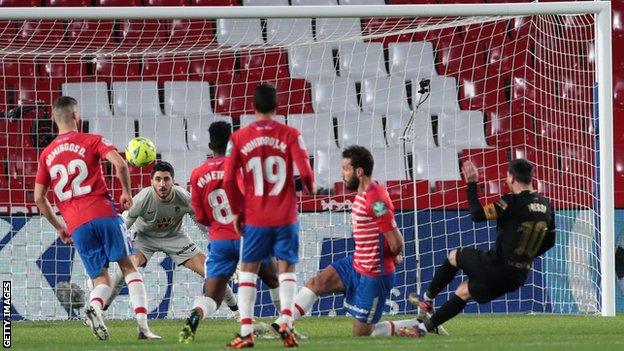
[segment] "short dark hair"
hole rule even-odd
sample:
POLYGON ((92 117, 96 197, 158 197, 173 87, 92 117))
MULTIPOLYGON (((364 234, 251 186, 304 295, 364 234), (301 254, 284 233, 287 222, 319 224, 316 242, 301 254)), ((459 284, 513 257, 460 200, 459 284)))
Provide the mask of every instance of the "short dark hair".
POLYGON ((520 158, 518 159, 514 159, 509 162, 508 172, 514 177, 516 181, 527 185, 532 183, 533 175, 533 166, 530 162, 525 159, 520 158))
POLYGON ((232 128, 230 124, 224 121, 217 121, 210 124, 208 131, 209 131, 210 141, 212 148, 215 153, 224 154, 230 137, 232 128))
POLYGON ((67 96, 61 96, 54 101, 53 106, 54 109, 65 108, 72 108, 77 106, 78 104, 77 100, 75 98, 67 96))
POLYGON ((342 153, 342 158, 350 159, 351 165, 355 168, 362 168, 366 176, 372 176, 373 169, 374 165, 374 160, 372 155, 369 150, 362 146, 356 145, 352 145, 344 149, 342 153))
POLYGON ((164 172, 169 172, 172 178, 175 178, 174 169, 172 165, 168 162, 162 161, 158 161, 155 165, 151 172, 151 177, 153 178, 155 173, 159 171, 164 172))
POLYGON ((278 106, 277 97, 277 93, 276 88, 272 85, 264 83, 257 87, 254 91, 254 107, 257 112, 262 113, 270 113, 276 111, 278 106))

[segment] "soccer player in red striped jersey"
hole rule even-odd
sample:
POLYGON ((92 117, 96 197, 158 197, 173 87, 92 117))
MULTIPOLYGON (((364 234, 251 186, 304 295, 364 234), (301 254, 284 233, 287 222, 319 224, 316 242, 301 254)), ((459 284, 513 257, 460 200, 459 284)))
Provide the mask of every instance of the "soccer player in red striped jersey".
POLYGON ((78 132, 79 116, 75 98, 62 96, 54 102, 52 115, 60 134, 41 153, 34 192, 35 201, 40 211, 54 227, 65 244, 74 244, 93 283, 89 305, 85 311, 87 322, 96 337, 103 340, 108 338, 108 331, 102 319, 102 309, 111 295, 111 283, 108 271, 109 262, 118 262, 128 286, 130 301, 134 309, 139 326, 139 339, 161 339, 151 332, 147 323, 147 307, 145 287, 141 275, 129 257, 134 251, 122 220, 115 210, 104 181, 100 159, 106 159, 113 164, 122 185, 121 206, 125 209, 131 208, 130 177, 126 162, 102 136, 78 132), (53 188, 54 200, 66 224, 60 222, 46 197, 49 187, 53 188))
MULTIPOLYGON (((194 210, 196 220, 209 228, 208 236, 210 240, 204 269, 205 275, 203 295, 196 297, 192 311, 179 335, 179 341, 186 344, 193 340, 200 321, 216 311, 224 298, 224 293, 230 288, 226 285, 235 271, 239 261, 240 251, 240 237, 234 228, 232 211, 228 197, 223 188, 225 152, 231 133, 231 124, 221 121, 210 124, 209 131, 210 138, 209 147, 215 155, 193 170, 190 177, 191 191, 191 204, 194 210)), ((279 310, 278 280, 274 263, 268 258, 263 261, 259 273, 260 277, 270 289, 271 299, 279 310)), ((234 192, 235 196, 243 197, 237 187, 234 192)))
POLYGON ((385 188, 371 178, 374 162, 371 152, 363 147, 354 145, 342 150, 342 166, 343 180, 347 189, 357 192, 351 213, 355 250, 354 254, 334 262, 308 281, 295 297, 295 319, 309 311, 320 295, 331 293, 345 293, 344 307, 354 317, 353 336, 403 336, 418 337, 427 333, 422 322, 416 319, 383 322, 379 323, 384 307, 394 283, 395 264, 401 261, 401 253, 403 249, 403 237, 396 225, 393 206, 385 188))
MULTIPOLYGON (((296 186, 293 174, 295 163, 300 173, 302 182, 312 192, 314 187, 313 175, 308 158, 308 153, 298 130, 275 121, 277 107, 277 92, 273 86, 263 83, 254 90, 254 106, 257 120, 233 134, 227 148, 224 187, 231 202, 236 202, 238 198, 231 196, 236 186, 236 177, 242 168, 245 187, 243 238, 239 282, 238 299, 241 318, 241 331, 226 347, 231 348, 244 348, 253 347, 253 313, 256 295, 256 286, 257 274, 262 260, 272 255, 277 259, 279 274, 279 290, 282 320, 279 330, 286 347, 298 346, 292 330, 292 315, 296 285, 295 265, 298 261, 298 245, 299 225, 296 204, 296 186)), ((234 203, 232 207, 233 215, 238 216, 241 205, 234 203)))

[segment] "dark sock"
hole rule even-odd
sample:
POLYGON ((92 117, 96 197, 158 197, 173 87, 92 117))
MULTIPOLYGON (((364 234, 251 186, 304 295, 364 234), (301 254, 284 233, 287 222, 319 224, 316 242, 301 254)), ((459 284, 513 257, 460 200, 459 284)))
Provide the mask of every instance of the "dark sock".
POLYGON ((427 291, 426 296, 432 299, 436 297, 454 278, 459 268, 452 266, 447 258, 444 263, 438 267, 435 273, 427 291))
POLYGON ((463 300, 454 293, 451 298, 438 309, 436 311, 429 320, 424 323, 428 331, 433 331, 440 325, 441 325, 461 312, 465 307, 467 302, 463 300))
POLYGON ((191 314, 188 318, 186 323, 190 326, 193 333, 197 330, 199 323, 201 319, 201 313, 198 309, 194 309, 191 314))

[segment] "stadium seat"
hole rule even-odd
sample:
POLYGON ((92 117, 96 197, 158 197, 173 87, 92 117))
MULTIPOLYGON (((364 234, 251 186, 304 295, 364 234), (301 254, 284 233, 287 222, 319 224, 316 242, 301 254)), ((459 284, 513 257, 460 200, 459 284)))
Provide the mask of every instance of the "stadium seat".
POLYGON ((185 188, 190 178, 192 170, 205 162, 207 157, 205 152, 200 151, 170 151, 161 153, 161 160, 171 163, 175 170, 175 177, 174 182, 185 188))
POLYGON ((0 44, 4 47, 10 45, 15 39, 16 33, 16 29, 13 21, 8 21, 4 20, 6 21, 0 21, 0 44))
POLYGON ((172 116, 180 116, 184 117, 193 116, 209 116, 214 114, 211 106, 210 84, 208 82, 190 81, 186 82, 178 81, 169 81, 164 83, 165 114, 172 116))
POLYGON ((485 189, 486 201, 491 202, 498 197, 510 193, 510 190, 506 181, 507 180, 490 180, 485 182, 485 189), (488 198, 493 198, 492 200, 488 201, 488 198))
MULTIPOLYGON (((276 87, 278 100, 278 106, 277 113, 285 115, 292 114, 313 113, 310 95, 310 87, 305 79, 292 78, 294 79, 283 78, 274 82, 268 81, 276 87)), ((257 84, 251 84, 248 95, 252 96, 252 88, 253 90, 257 84)))
POLYGON ((239 51, 239 61, 242 79, 250 83, 258 83, 269 80, 275 80, 289 76, 286 53, 278 49, 273 50, 251 50, 239 51))
POLYGON ((291 0, 291 5, 294 6, 325 6, 338 5, 336 0, 291 0))
POLYGON ((311 18, 305 19, 285 18, 287 19, 267 19, 267 44, 283 46, 293 45, 305 43, 313 43, 312 22, 311 18))
POLYGON ((312 45, 310 46, 296 46, 288 48, 288 62, 290 74, 293 78, 304 78, 312 82, 325 79, 333 79, 336 75, 332 54, 332 50, 330 46, 322 45, 312 45))
POLYGON ((205 54, 205 57, 191 59, 190 66, 190 75, 191 79, 197 79, 210 82, 211 84, 224 83, 232 83, 235 79, 235 70, 234 72, 235 60, 233 54, 226 52, 220 52, 212 54, 205 54))
POLYGON ((27 20, 29 21, 17 22, 17 35, 16 39, 18 43, 28 43, 29 47, 36 47, 38 46, 43 49, 51 49, 60 46, 65 31, 63 21, 57 20, 47 21, 49 20, 27 20))
POLYGON ((62 60, 45 62, 40 67, 42 71, 40 76, 44 77, 51 80, 52 87, 56 88, 61 86, 62 83, 78 82, 88 80, 90 78, 87 72, 86 65, 78 59, 79 60, 72 60, 66 58, 62 60))
POLYGON ((110 57, 103 56, 94 58, 95 63, 94 72, 96 80, 110 83, 114 81, 119 81, 136 80, 140 79, 139 63, 136 59, 116 58, 114 60, 110 57))
POLYGON ((95 5, 98 6, 142 6, 142 0, 95 0, 95 5))
MULTIPOLYGON (((429 87, 429 96, 420 107, 421 110, 431 115, 437 115, 445 111, 458 111, 459 109, 457 94, 457 86, 456 79, 452 77, 442 76, 435 76, 430 78, 425 78, 430 80, 429 87)), ((416 108, 416 103, 419 101, 420 95, 414 93, 414 87, 419 87, 420 78, 412 81, 413 93, 413 108, 416 108)))
POLYGON ((345 43, 339 45, 338 50, 340 65, 339 64, 340 76, 353 80, 362 80, 366 78, 385 76, 387 75, 384 63, 384 57, 382 43, 345 43))
POLYGON ((190 6, 190 0, 143 0, 143 5, 146 6, 190 6))
POLYGON ((145 48, 153 46, 155 47, 166 42, 168 33, 167 21, 151 20, 125 20, 120 23, 121 41, 120 45, 129 49, 132 48, 145 48))
POLYGON ((535 112, 535 103, 537 98, 536 89, 537 85, 533 73, 529 70, 514 71, 511 82, 511 94, 512 112, 522 112, 531 113, 535 112))
POLYGON ((468 43, 476 42, 480 52, 484 52, 491 49, 493 47, 501 46, 506 41, 508 32, 508 20, 500 20, 498 21, 471 24, 465 27, 465 41, 468 43))
POLYGON ((342 5, 386 5, 385 1, 383 0, 339 0, 339 4, 342 5))
POLYGON ((614 107, 619 108, 623 108, 624 106, 624 80, 618 79, 614 79, 613 86, 614 107))
POLYGON ((189 48, 204 47, 214 43, 214 20, 198 20, 178 19, 174 19, 168 24, 168 28, 169 45, 178 45, 184 48, 189 48))
POLYGON ((535 145, 535 133, 533 129, 533 124, 529 116, 523 113, 511 114, 508 108, 503 108, 486 112, 487 121, 486 122, 486 137, 488 145, 503 147, 509 146, 530 145, 535 145))
POLYGON ((479 49, 476 42, 463 42, 455 36, 449 43, 439 40, 436 46, 438 65, 438 72, 443 75, 450 75, 457 76, 461 73, 469 72, 476 68, 485 67, 485 63, 483 53, 479 49))
POLYGON ((407 80, 419 78, 425 78, 437 75, 435 67, 434 54, 433 45, 429 42, 402 42, 400 43, 390 43, 388 46, 390 65, 389 63, 390 74, 403 77, 407 80))
POLYGON ((360 110, 357 100, 355 86, 355 82, 342 78, 337 78, 314 82, 312 84, 312 102, 315 113, 329 113, 336 116, 345 112, 356 112, 360 110))
MULTIPOLYGON (((159 153, 174 151, 185 151, 189 149, 186 142, 186 136, 184 122, 184 118, 181 116, 161 116, 157 118, 147 118, 139 120, 139 135, 147 137, 155 143, 156 148, 159 153)), ((196 128, 196 126, 191 126, 191 128, 196 128)))
POLYGON ((35 184, 35 176, 37 172, 38 164, 38 153, 36 149, 32 148, 18 148, 10 147, 8 150, 7 156, 9 183, 9 187, 15 191, 30 192, 29 196, 32 197, 24 199, 31 202, 35 199, 32 196, 32 190, 35 184))
POLYGON ((316 149, 314 155, 313 165, 315 176, 315 182, 318 187, 328 189, 332 187, 335 182, 342 180, 342 162, 341 153, 333 149, 328 150, 326 149, 316 149))
POLYGON ((405 144, 408 151, 412 150, 412 143, 416 149, 428 149, 436 147, 432 129, 431 116, 424 112, 416 112, 413 116, 403 114, 390 116, 386 120, 386 135, 388 140, 388 144, 392 146, 401 146, 404 142, 402 138, 409 124, 411 118, 413 117, 411 126, 407 131, 407 136, 411 136, 411 138, 406 139, 405 144))
POLYGON ((32 0, 0 0, 0 7, 35 7, 40 6, 41 2, 40 1, 32 0))
POLYGON ((116 45, 113 33, 114 23, 113 21, 80 20, 72 20, 67 23, 66 39, 72 48, 81 49, 94 49, 99 50, 116 45))
POLYGON ((513 71, 526 66, 533 67, 531 47, 527 36, 522 38, 505 42, 501 45, 494 45, 487 49, 487 70, 488 76, 492 76, 501 75, 505 77, 509 77, 513 71))
POLYGON ((191 4, 194 6, 237 6, 239 5, 239 1, 237 0, 191 0, 191 4))
POLYGON ((410 178, 407 165, 407 159, 399 147, 384 148, 372 148, 371 151, 374 160, 373 179, 384 183, 389 180, 405 180, 410 178))
POLYGON ((32 80, 37 74, 37 66, 35 63, 35 59, 28 59, 22 58, 19 60, 15 60, 5 59, 2 61, 0 61, 0 74, 3 78, 5 84, 11 82, 17 82, 23 79, 32 80))
POLYGON ((485 181, 500 179, 504 179, 506 175, 507 167, 509 160, 509 156, 504 149, 486 148, 472 148, 463 150, 460 159, 462 163, 469 160, 477 167, 479 179, 485 181))
POLYGON ((459 161, 457 151, 455 148, 447 148, 440 147, 424 150, 417 150, 414 156, 414 173, 417 180, 429 180, 432 185, 434 181, 448 180, 460 180, 459 161))
POLYGON ((504 89, 499 85, 505 83, 498 79, 499 77, 492 77, 486 76, 484 68, 476 69, 470 74, 464 75, 460 75, 459 80, 459 104, 462 110, 497 110, 506 107, 507 103, 504 89))
POLYGON ((237 120, 241 114, 250 114, 254 113, 253 102, 252 96, 248 94, 248 88, 246 82, 235 82, 231 84, 217 84, 215 91, 215 111, 217 114, 228 115, 237 120))
POLYGON ((468 208, 467 189, 465 181, 436 181, 434 184, 434 189, 433 193, 441 197, 441 205, 445 208, 468 208))
POLYGON ((624 196, 624 144, 616 144, 613 146, 614 164, 614 183, 616 192, 622 193, 621 196, 624 196))
POLYGON ((166 56, 151 57, 147 57, 143 60, 142 67, 142 79, 149 81, 156 81, 160 86, 167 81, 187 81, 189 78, 189 62, 186 56, 166 56))
POLYGON ((112 118, 111 110, 108 95, 108 91, 106 83, 102 82, 82 82, 78 83, 68 83, 62 84, 62 94, 66 96, 71 96, 77 100, 82 120, 83 119, 89 121, 100 119, 108 119, 112 118))
POLYGON ((399 76, 393 77, 381 77, 365 79, 362 83, 361 96, 362 110, 371 114, 388 116, 393 115, 403 115, 409 118, 411 111, 407 98, 406 87, 406 83, 403 77, 399 76))
POLYGON ((356 18, 319 18, 316 22, 316 39, 317 41, 330 44, 334 48, 338 48, 338 42, 348 38, 351 43, 356 42, 362 42, 362 35, 360 19, 356 18))
POLYGON ((61 96, 60 86, 52 86, 50 80, 44 79, 37 79, 39 80, 22 81, 18 88, 18 104, 22 106, 34 106, 38 103, 49 107, 57 98, 61 96))
POLYGON ((208 143, 210 139, 208 129, 211 123, 219 121, 228 122, 233 129, 232 119, 227 116, 213 114, 209 115, 203 115, 189 114, 185 116, 187 128, 187 134, 188 146, 190 150, 199 150, 208 153, 212 152, 208 147, 208 143))
POLYGON ((46 6, 55 7, 88 7, 92 5, 92 1, 90 0, 46 0, 46 6))
MULTIPOLYGON (((255 120, 255 114, 244 114, 240 116, 240 128, 242 128, 254 122, 255 120)), ((276 121, 282 124, 286 124, 286 117, 282 115, 276 115, 276 121)))
POLYGON ((330 150, 337 149, 337 146, 334 134, 334 124, 332 116, 326 113, 320 113, 318 114, 293 114, 288 116, 288 125, 296 128, 300 131, 306 146, 311 154, 313 155, 315 150, 330 150))
POLYGON ((246 6, 289 6, 288 0, 242 0, 243 5, 246 6))
POLYGON ((252 45, 259 45, 264 44, 261 27, 260 19, 218 19, 216 37, 218 44, 233 47, 252 45))
POLYGON ((361 113, 346 113, 338 118, 338 129, 339 143, 342 148, 352 145, 359 145, 364 146, 370 149, 377 148, 385 148, 386 146, 383 129, 382 118, 371 114, 361 113))
POLYGON ((155 81, 142 81, 138 82, 115 82, 112 84, 113 98, 113 107, 114 115, 132 118, 140 120, 158 117, 162 117, 162 113, 159 105, 158 88, 155 81))
POLYGON ((483 113, 480 111, 461 111, 451 112, 447 111, 442 113, 438 116, 438 127, 439 145, 445 147, 454 147, 458 149, 469 148, 482 148, 488 146, 484 134, 484 126, 483 113))

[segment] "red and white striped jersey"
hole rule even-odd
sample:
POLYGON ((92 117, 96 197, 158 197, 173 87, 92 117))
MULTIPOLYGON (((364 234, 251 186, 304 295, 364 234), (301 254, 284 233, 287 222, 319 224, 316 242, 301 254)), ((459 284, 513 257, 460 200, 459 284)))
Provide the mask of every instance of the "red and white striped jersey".
POLYGON ((353 228, 353 236, 355 244, 355 252, 353 258, 353 265, 356 271, 364 275, 371 276, 387 275, 395 271, 394 257, 390 253, 390 249, 383 233, 393 230, 396 226, 394 215, 394 209, 386 189, 377 182, 372 182, 364 192, 358 193, 352 206, 351 216, 353 228))

